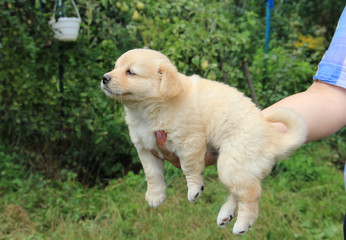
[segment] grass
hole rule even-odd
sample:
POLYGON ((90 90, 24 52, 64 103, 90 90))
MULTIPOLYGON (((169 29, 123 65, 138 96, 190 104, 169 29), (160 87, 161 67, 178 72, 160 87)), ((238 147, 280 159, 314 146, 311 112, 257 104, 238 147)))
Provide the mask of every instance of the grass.
POLYGON ((38 176, 33 176, 22 183, 16 188, 2 186, 0 194, 0 239, 62 239, 66 240, 85 239, 102 240, 115 239, 119 240, 128 239, 264 239, 342 239, 342 222, 345 211, 346 196, 343 181, 343 173, 327 161, 328 149, 320 144, 309 144, 297 152, 290 158, 277 164, 272 174, 263 181, 262 185, 263 191, 260 203, 260 216, 249 232, 242 237, 232 236, 232 224, 224 229, 217 228, 216 216, 227 195, 224 187, 218 180, 215 166, 209 167, 205 170, 205 189, 202 196, 196 204, 190 204, 186 198, 187 192, 186 182, 181 172, 167 165, 166 178, 168 184, 167 198, 164 204, 156 209, 151 209, 144 200, 146 185, 143 175, 130 174, 123 178, 111 180, 106 187, 97 186, 92 188, 86 188, 79 183, 73 180, 73 174, 63 181, 51 181, 38 176))

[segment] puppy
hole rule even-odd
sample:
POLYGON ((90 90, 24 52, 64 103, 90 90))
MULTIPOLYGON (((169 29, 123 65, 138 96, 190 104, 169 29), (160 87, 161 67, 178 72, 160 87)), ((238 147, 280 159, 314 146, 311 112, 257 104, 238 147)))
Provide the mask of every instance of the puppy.
POLYGON ((230 86, 217 82, 204 79, 196 75, 186 76, 180 73, 166 56, 156 51, 145 49, 135 49, 124 53, 116 62, 114 69, 104 75, 100 86, 107 96, 116 100, 124 105, 131 138, 138 152, 146 176, 147 184, 146 200, 151 207, 156 207, 163 203, 166 197, 166 186, 164 180, 164 161, 154 156, 150 151, 155 150, 163 157, 156 143, 154 132, 163 129, 167 134, 167 148, 180 158, 181 167, 186 177, 188 189, 187 199, 193 203, 201 196, 204 186, 202 173, 205 167, 204 157, 208 149, 216 149, 218 153, 217 167, 220 181, 227 187, 230 194, 218 214, 217 221, 218 226, 225 226, 237 215, 237 220, 233 228, 233 234, 244 234, 258 217, 258 206, 261 193, 260 181, 269 174, 275 162, 303 144, 306 138, 306 127, 299 115, 288 109, 276 109, 264 118, 259 110, 249 98, 230 86), (289 130, 284 134, 277 131, 273 128, 271 122, 283 122, 289 130))

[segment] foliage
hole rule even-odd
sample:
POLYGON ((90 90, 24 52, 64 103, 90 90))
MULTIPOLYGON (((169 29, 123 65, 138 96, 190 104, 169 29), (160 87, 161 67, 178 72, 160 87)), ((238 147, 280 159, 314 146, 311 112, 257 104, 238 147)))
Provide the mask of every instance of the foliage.
MULTIPOLYGON (((94 2, 84 2, 86 14, 81 16, 86 20, 82 26, 82 32, 77 43, 59 43, 52 39, 52 31, 46 26, 50 13, 44 13, 44 23, 39 22, 40 13, 38 9, 24 1, 8 1, 0 5, 7 11, 1 11, 1 17, 6 20, 1 22, 1 58, 0 73, 1 85, 0 89, 2 103, 0 107, 2 137, 6 135, 6 142, 13 144, 25 154, 29 154, 31 166, 34 170, 44 171, 49 177, 56 177, 60 170, 65 168, 70 169, 78 173, 84 182, 93 182, 97 176, 109 177, 122 172, 124 167, 128 167, 134 154, 123 118, 123 112, 120 106, 114 104, 105 97, 98 88, 101 76, 112 67, 114 56, 125 49, 135 47, 131 44, 132 35, 125 39, 118 36, 127 34, 126 26, 113 27, 113 18, 103 16, 103 9, 94 2), (64 88, 59 90, 59 82, 57 76, 59 65, 64 65, 64 88), (117 34, 105 36, 104 29, 108 32, 111 28, 117 34), (112 43, 117 43, 118 47, 112 43)), ((47 2, 45 10, 52 9, 52 5, 47 2)))
POLYGON ((261 100, 262 105, 267 106, 282 99, 282 95, 288 95, 305 90, 311 83, 310 81, 301 81, 303 80, 310 79, 314 72, 311 64, 302 58, 302 54, 293 53, 281 47, 277 47, 272 49, 269 54, 264 54, 263 50, 257 50, 253 58, 253 64, 251 67, 251 71, 253 74, 253 78, 257 80, 254 84, 255 89, 261 100))
MULTIPOLYGON (((263 52, 265 25, 265 10, 263 2, 233 0, 217 1, 195 0, 178 0, 173 2, 150 0, 90 0, 77 1, 82 20, 78 42, 72 43, 57 42, 47 24, 52 15, 53 1, 43 0, 42 11, 38 0, 32 5, 23 0, 6 0, 0 2, 0 102, 0 120, 1 142, 5 149, 16 149, 16 155, 11 154, 4 156, 7 164, 13 159, 23 158, 27 160, 17 165, 26 167, 24 173, 41 172, 52 179, 59 178, 62 170, 75 172, 80 180, 88 184, 125 174, 130 169, 138 170, 138 158, 129 138, 122 107, 106 98, 99 88, 99 82, 103 74, 112 69, 115 59, 130 48, 148 47, 161 51, 169 56, 181 72, 188 74, 196 74, 230 84, 249 95, 242 67, 242 60, 247 59, 261 107, 267 106, 283 97, 305 89, 311 82, 312 76, 333 32, 331 26, 336 24, 338 14, 342 9, 342 1, 276 1, 272 21, 271 50, 267 56, 263 52), (63 74, 63 88, 60 88, 59 72, 63 74), (315 11, 311 4, 321 11, 315 11)), ((64 1, 64 15, 72 14, 73 9, 69 1, 64 1)), ((16 166, 6 165, 8 169, 16 166)))
POLYGON ((25 166, 25 161, 15 152, 8 152, 4 145, 0 145, 0 160, 1 158, 0 165, 0 191, 3 193, 10 190, 11 191, 18 188, 22 187, 23 183, 23 179, 26 179, 28 176, 28 171, 22 166, 25 166))
MULTIPOLYGON (((263 29, 255 27, 258 19, 258 15, 251 11, 239 16, 233 14, 234 10, 232 5, 232 1, 214 2, 206 1, 186 1, 182 0, 170 5, 163 11, 159 11, 159 15, 155 9, 154 13, 148 12, 154 16, 148 19, 144 19, 143 23, 140 25, 145 45, 154 49, 160 49, 172 59, 174 63, 178 66, 179 70, 188 74, 198 74, 211 79, 224 81, 234 86, 239 86, 244 89, 242 69, 239 66, 243 58, 247 57, 250 53, 250 49, 254 49, 254 43, 260 42, 258 32, 263 29), (172 17, 167 18, 169 11, 172 17)), ((163 5, 158 0, 157 5, 163 5)))

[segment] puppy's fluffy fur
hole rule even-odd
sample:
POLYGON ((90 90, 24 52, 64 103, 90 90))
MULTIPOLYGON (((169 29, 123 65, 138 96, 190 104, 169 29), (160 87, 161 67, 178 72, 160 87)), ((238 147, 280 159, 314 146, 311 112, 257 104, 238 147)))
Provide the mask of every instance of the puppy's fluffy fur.
POLYGON ((237 220, 233 228, 233 234, 244 234, 258 217, 258 204, 261 194, 260 181, 269 174, 276 160, 281 159, 305 142, 306 134, 306 128, 302 119, 293 111, 286 109, 278 109, 273 111, 265 118, 251 100, 235 89, 224 84, 202 78, 196 75, 186 76, 180 73, 166 56, 156 51, 145 49, 135 49, 124 53, 117 61, 113 70, 105 74, 100 86, 106 95, 120 102, 125 106, 126 116, 126 121, 129 127, 131 139, 137 150, 146 175, 147 185, 146 200, 151 207, 157 207, 165 201, 164 161, 152 155, 150 150, 156 150, 162 156, 156 142, 154 132, 163 129, 167 134, 167 148, 180 158, 181 166, 187 181, 189 202, 194 202, 201 196, 204 184, 202 174, 204 167, 204 157, 208 148, 216 149, 219 153, 217 165, 220 180, 229 190, 230 194, 220 211, 217 220, 218 226, 226 226, 237 213, 237 220), (273 128, 271 122, 282 122, 288 127, 288 131, 284 134, 277 131, 273 128))

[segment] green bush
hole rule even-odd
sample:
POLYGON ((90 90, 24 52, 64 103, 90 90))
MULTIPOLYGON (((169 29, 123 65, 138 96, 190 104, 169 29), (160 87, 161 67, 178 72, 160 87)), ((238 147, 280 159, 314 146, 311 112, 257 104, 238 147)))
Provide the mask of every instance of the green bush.
MULTIPOLYGON (((122 108, 107 99, 99 88, 99 82, 105 72, 111 69, 117 55, 127 48, 135 47, 135 43, 125 26, 119 24, 113 25, 113 17, 104 16, 105 10, 95 2, 84 2, 85 12, 81 11, 83 22, 79 39, 76 43, 60 43, 52 38, 52 32, 48 27, 47 23, 53 8, 52 4, 46 3, 43 15, 43 22, 40 21, 40 12, 38 8, 23 1, 9 1, 0 3, 3 10, 0 14, 5 21, 1 21, 1 54, 0 77, 1 81, 0 94, 2 103, 0 107, 1 123, 1 135, 5 136, 6 142, 19 148, 24 155, 29 154, 32 169, 45 172, 49 177, 58 177, 61 169, 69 169, 78 173, 81 180, 85 182, 94 182, 98 176, 109 177, 123 173, 124 169, 130 166, 135 155, 127 133, 127 128, 124 122, 122 108), (60 90, 58 75, 59 65, 63 66, 63 80, 64 88, 60 90), (105 34, 112 30, 115 34, 105 34)), ((112 16, 119 16, 114 7, 106 12, 112 16)))
POLYGON ((15 190, 21 187, 23 183, 23 179, 28 178, 28 173, 27 169, 22 166, 25 166, 25 159, 23 159, 15 152, 8 152, 4 145, 0 144, 0 194, 10 191, 15 190))
MULTIPOLYGON (((264 3, 257 1, 242 1, 230 0, 219 2, 203 0, 179 0, 172 3, 161 0, 126 1, 104 0, 78 1, 82 22, 78 40, 73 43, 66 43, 55 40, 47 24, 52 14, 53 2, 43 0, 42 11, 38 0, 33 5, 24 0, 6 0, 0 2, 0 102, 0 125, 1 137, 6 149, 18 149, 16 156, 10 154, 8 158, 24 158, 28 161, 24 165, 33 172, 39 171, 52 178, 59 178, 61 170, 65 169, 77 173, 78 179, 86 183, 93 183, 100 179, 107 179, 122 175, 128 171, 138 168, 139 162, 135 151, 129 139, 122 106, 106 98, 99 88, 99 83, 104 73, 112 69, 116 58, 128 49, 142 47, 148 47, 161 51, 169 56, 181 72, 188 74, 196 74, 227 83, 250 95, 242 67, 243 60, 247 59, 261 107, 264 107, 286 96, 302 90, 310 84, 317 63, 323 53, 332 32, 329 27, 324 31, 323 25, 330 25, 332 18, 336 26, 336 5, 339 13, 342 9, 340 1, 323 1, 318 7, 324 6, 322 13, 325 18, 318 18, 318 25, 309 20, 320 15, 310 10, 311 1, 277 1, 273 12, 271 50, 267 56, 263 52, 265 25, 265 12, 264 3), (59 73, 63 73, 63 88, 61 89, 59 73), (305 9, 310 11, 311 17, 304 14, 305 9)), ((70 14, 73 9, 69 1, 63 1, 65 5, 65 15, 70 14)))

